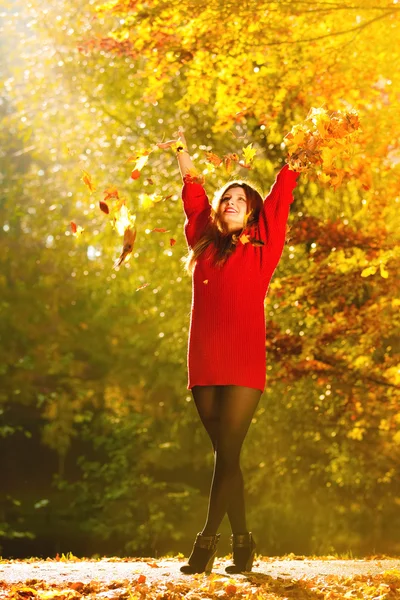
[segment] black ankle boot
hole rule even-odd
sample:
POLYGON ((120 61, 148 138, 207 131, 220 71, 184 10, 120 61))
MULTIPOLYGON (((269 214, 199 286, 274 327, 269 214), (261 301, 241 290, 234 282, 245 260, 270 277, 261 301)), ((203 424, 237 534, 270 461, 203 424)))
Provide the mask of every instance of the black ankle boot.
POLYGON ((203 573, 209 574, 211 572, 216 554, 216 548, 221 534, 219 534, 212 536, 205 536, 200 533, 198 533, 196 537, 192 552, 188 560, 188 564, 181 567, 180 571, 186 574, 203 573))
POLYGON ((251 532, 244 534, 233 534, 231 537, 231 543, 233 551, 233 564, 226 567, 225 571, 228 573, 238 573, 251 571, 254 559, 256 545, 251 532))

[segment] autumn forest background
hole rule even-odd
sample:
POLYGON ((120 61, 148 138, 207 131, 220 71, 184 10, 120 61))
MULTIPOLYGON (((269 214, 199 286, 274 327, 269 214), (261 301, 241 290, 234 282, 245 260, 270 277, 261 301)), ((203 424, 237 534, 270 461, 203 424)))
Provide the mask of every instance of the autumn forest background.
MULTIPOLYGON (((0 55, 2 78, 1 104, 0 301, 0 449, 1 453, 0 552, 4 557, 47 556, 70 551, 77 555, 157 556, 188 551, 204 519, 213 463, 212 451, 186 386, 186 353, 191 291, 181 258, 186 254, 180 198, 181 183, 174 153, 154 149, 156 143, 169 138, 183 125, 196 166, 205 172, 209 196, 230 177, 246 177, 267 192, 286 156, 284 136, 314 108, 358 112, 361 128, 352 146, 344 180, 335 188, 302 174, 291 209, 288 241, 266 298, 267 336, 267 386, 243 450, 249 522, 263 554, 304 553, 400 554, 400 346, 399 327, 400 89, 399 2, 395 0, 340 0, 336 1, 112 0, 104 4, 91 0, 1 1, 0 55), (106 190, 116 189, 136 218, 137 237, 131 258, 117 270, 112 268, 123 241, 99 206, 106 190), (251 170, 234 163, 229 174, 223 166, 210 169, 205 151, 240 154, 250 143, 257 151, 251 170), (129 157, 152 149, 137 179, 132 179, 129 157), (70 221, 85 229, 79 237, 72 234, 70 221), (90 177, 93 190, 82 180, 84 170, 90 177)), ((229 552, 227 534, 220 548, 229 552)))

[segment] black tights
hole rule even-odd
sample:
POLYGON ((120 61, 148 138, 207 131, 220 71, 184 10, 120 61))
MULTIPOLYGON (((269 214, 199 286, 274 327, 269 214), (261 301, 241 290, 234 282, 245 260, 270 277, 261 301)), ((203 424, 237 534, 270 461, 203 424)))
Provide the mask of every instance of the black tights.
POLYGON ((229 385, 231 386, 195 386, 192 390, 195 403, 201 420, 211 440, 214 450, 214 470, 210 493, 208 511, 206 522, 202 531, 203 535, 215 535, 226 513, 229 519, 233 533, 247 533, 245 510, 243 477, 240 465, 240 453, 246 435, 261 396, 261 391, 253 388, 229 385))

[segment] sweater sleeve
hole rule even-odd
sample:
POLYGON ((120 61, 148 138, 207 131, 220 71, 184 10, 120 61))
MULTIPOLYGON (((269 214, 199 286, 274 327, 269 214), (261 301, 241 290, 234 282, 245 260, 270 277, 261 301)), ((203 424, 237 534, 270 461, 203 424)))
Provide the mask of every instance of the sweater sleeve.
POLYGON ((286 235, 286 226, 289 214, 290 205, 293 201, 293 191, 297 184, 299 173, 294 171, 289 170, 287 163, 278 173, 274 183, 269 193, 265 199, 259 218, 259 233, 260 237, 271 250, 275 249, 279 256, 282 252, 286 235))
POLYGON ((207 196, 205 190, 201 184, 185 182, 182 191, 183 206, 186 217, 184 229, 188 246, 192 248, 198 242, 205 230, 208 224, 211 212, 211 206, 207 196))

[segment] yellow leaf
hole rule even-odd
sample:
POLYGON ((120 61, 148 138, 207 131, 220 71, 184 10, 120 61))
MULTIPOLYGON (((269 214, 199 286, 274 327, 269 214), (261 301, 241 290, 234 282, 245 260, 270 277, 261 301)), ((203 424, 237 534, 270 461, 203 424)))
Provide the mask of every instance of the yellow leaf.
POLYGON ((361 276, 363 277, 367 277, 376 273, 377 269, 376 267, 372 266, 366 268, 361 272, 361 276))
POLYGON ((385 267, 385 265, 381 263, 380 266, 380 274, 384 279, 388 278, 389 274, 385 267))
POLYGON ((252 162, 257 151, 253 148, 251 142, 247 147, 243 148, 242 153, 243 151, 244 163, 247 165, 251 163, 252 162))

